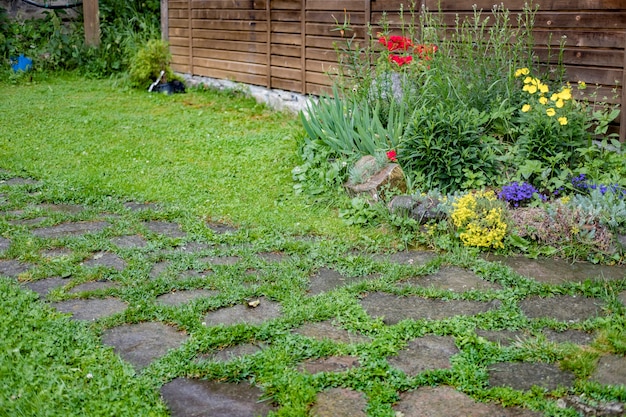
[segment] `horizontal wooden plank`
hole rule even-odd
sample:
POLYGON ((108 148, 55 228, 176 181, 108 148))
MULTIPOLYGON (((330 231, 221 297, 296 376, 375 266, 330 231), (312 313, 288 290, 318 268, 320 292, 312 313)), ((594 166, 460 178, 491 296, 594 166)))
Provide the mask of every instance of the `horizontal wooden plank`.
POLYGON ((271 46, 270 53, 273 55, 287 56, 296 57, 301 57, 301 46, 279 45, 273 44, 271 46))
POLYGON ((279 55, 271 55, 271 67, 283 67, 297 69, 301 70, 302 64, 302 60, 298 57, 291 57, 279 55))
MULTIPOLYGON (((223 50, 203 48, 194 48, 193 52, 195 57, 233 61, 247 63, 251 63, 265 65, 267 61, 267 55, 264 53, 259 53, 243 52, 228 50, 227 51, 223 50)), ((173 49, 171 53, 175 53, 173 49)))
POLYGON ((298 80, 285 79, 281 78, 271 77, 271 87, 274 88, 288 91, 292 91, 296 92, 303 93, 302 88, 302 82, 298 80))
POLYGON ((193 65, 198 67, 211 68, 228 71, 244 72, 248 74, 255 74, 259 75, 266 74, 267 66, 249 63, 240 62, 223 60, 224 59, 216 59, 193 57, 193 65))
POLYGON ((607 86, 614 86, 622 81, 623 73, 622 69, 612 69, 592 67, 576 66, 567 66, 567 76, 570 81, 583 81, 589 84, 597 84, 607 86))
POLYGON ((260 9, 264 10, 266 6, 265 0, 191 0, 191 9, 240 9, 242 10, 247 9, 260 9))
POLYGON ((270 6, 272 10, 301 10, 302 5, 300 0, 271 0, 270 6))
POLYGON ((349 12, 354 11, 364 11, 364 0, 341 0, 340 2, 336 0, 306 0, 306 10, 317 10, 330 11, 345 10, 349 12))
MULTIPOLYGON (((469 1, 447 0, 425 0, 424 3, 429 10, 436 10, 439 6, 441 10, 452 11, 472 10, 474 4, 478 10, 491 10, 495 4, 503 4, 506 9, 513 11, 523 10, 526 0, 506 0, 495 2, 492 0, 475 0, 469 1)), ((613 9, 617 10, 626 8, 622 0, 541 0, 537 2, 540 10, 608 10, 613 9)), ((384 1, 374 0, 371 5, 382 3, 387 3, 389 7, 393 7, 393 3, 397 4, 401 2, 397 1, 384 1)))
POLYGON ((226 79, 247 84, 266 86, 267 75, 261 75, 245 73, 234 71, 226 71, 214 68, 200 67, 194 66, 194 75, 198 75, 203 76, 220 79, 226 79))
POLYGON ((281 10, 272 10, 270 13, 271 20, 273 21, 296 22, 300 22, 302 14, 300 10, 287 10, 289 11, 281 10))
POLYGON ((309 47, 305 48, 305 55, 306 59, 317 60, 322 61, 333 62, 337 62, 337 54, 335 50, 324 49, 309 47))
POLYGON ((273 44, 288 45, 292 45, 297 46, 301 45, 302 41, 302 36, 299 34, 277 33, 271 33, 270 39, 273 44))
POLYGON ((212 40, 202 39, 193 39, 193 46, 199 48, 214 49, 235 51, 257 53, 267 53, 267 47, 266 43, 253 43, 249 42, 227 41, 221 41, 218 43, 212 40))
POLYGON ((205 29, 229 31, 244 31, 263 32, 267 31, 267 21, 261 21, 239 20, 231 21, 202 19, 192 19, 192 27, 195 29, 205 29))
POLYGON ((174 9, 172 10, 168 10, 168 19, 188 19, 189 17, 189 10, 187 9, 174 9))
POLYGON ((364 25, 366 22, 364 12, 351 12, 344 15, 343 9, 334 12, 312 11, 307 11, 305 14, 305 18, 306 22, 317 23, 338 23, 342 24, 345 22, 349 22, 353 25, 364 25))
POLYGON ((328 95, 332 93, 332 90, 330 86, 326 85, 321 85, 313 83, 306 83, 306 94, 316 95, 319 96, 324 95, 328 95))
MULTIPOLYGON (((565 48, 562 52, 562 59, 564 64, 569 65, 584 65, 587 63, 592 63, 596 66, 601 67, 610 67, 621 68, 624 63, 624 50, 606 50, 579 48, 575 49, 565 48)), ((559 50, 550 49, 543 47, 534 49, 540 61, 553 63, 557 62, 559 57, 559 50)))
POLYGON ((301 69, 296 69, 288 68, 280 66, 271 66, 271 73, 272 77, 276 77, 286 79, 299 80, 301 76, 301 69))
POLYGON ((312 60, 306 60, 305 67, 307 72, 333 73, 337 73, 338 64, 335 62, 322 61, 312 60))
POLYGON ((562 36, 565 36, 565 42, 566 46, 571 47, 616 48, 624 48, 626 45, 626 32, 621 32, 601 30, 594 30, 594 31, 570 29, 571 30, 536 30, 533 34, 536 45, 558 45, 562 36))
POLYGON ((167 22, 169 27, 178 28, 188 28, 189 26, 189 21, 186 19, 171 19, 167 22))
POLYGON ((194 19, 226 20, 264 21, 266 21, 266 10, 249 10, 219 9, 221 10, 213 9, 192 9, 192 13, 191 17, 194 19))
POLYGON ((187 37, 177 36, 173 36, 172 34, 172 30, 170 29, 169 33, 169 37, 168 41, 170 46, 188 46, 189 44, 189 38, 187 37))
POLYGON ((216 41, 220 41, 224 40, 244 42, 266 42, 267 36, 265 32, 249 31, 228 31, 218 30, 196 29, 192 29, 192 37, 195 39, 208 39, 216 41))

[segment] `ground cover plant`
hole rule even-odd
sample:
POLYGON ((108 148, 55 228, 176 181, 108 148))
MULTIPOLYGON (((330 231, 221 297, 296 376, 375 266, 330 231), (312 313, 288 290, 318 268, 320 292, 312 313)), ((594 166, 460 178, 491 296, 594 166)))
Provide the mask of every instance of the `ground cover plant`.
POLYGON ((528 5, 517 17, 498 4, 487 14, 475 8, 474 15, 447 28, 436 12, 414 7, 400 11, 395 28, 390 26, 385 15, 376 29, 370 28, 370 42, 363 45, 350 38, 349 22, 338 27, 349 39, 337 46, 339 63, 332 95, 323 98, 301 115, 307 134, 298 150, 305 163, 293 170, 299 191, 313 195, 349 182, 352 168, 363 155, 394 155, 386 161, 401 165, 411 193, 417 201, 428 195, 440 194, 433 208, 445 219, 429 220, 428 234, 420 233, 422 219, 404 219, 384 213, 394 194, 373 206, 359 197, 342 211, 347 222, 394 224, 402 229, 407 243, 446 244, 450 239, 432 239, 443 234, 484 250, 521 251, 532 256, 543 254, 587 259, 596 262, 623 262, 624 254, 623 206, 626 193, 625 155, 615 134, 609 133, 608 126, 619 114, 619 108, 593 99, 593 89, 582 81, 573 86, 564 80, 565 68, 558 65, 548 70, 534 58, 532 30, 536 6, 528 5), (460 207, 470 201, 484 201, 485 189, 504 204, 476 214, 476 224, 458 220, 460 207), (563 226, 560 230, 550 230, 552 222, 563 226), (476 197, 466 195, 478 191, 476 197))
POLYGON ((364 394, 367 416, 394 416, 400 393, 428 386, 452 386, 480 401, 535 410, 546 416, 579 416, 574 407, 564 406, 558 400, 576 398, 596 410, 605 410, 612 404, 626 402, 625 387, 598 383, 591 377, 605 355, 623 355, 626 278, 604 276, 550 284, 520 275, 504 264, 483 259, 464 246, 445 252, 415 252, 410 260, 359 250, 344 240, 327 236, 292 236, 210 222, 181 205, 155 201, 147 204, 88 190, 65 181, 33 180, 4 169, 0 174, 0 231, 2 248, 0 266, 5 271, 0 279, 1 346, 0 406, 5 415, 54 416, 103 415, 164 416, 169 414, 158 393, 162 386, 181 377, 254 384, 262 388, 264 400, 278 406, 271 416, 308 416, 318 394, 339 386, 364 394), (164 324, 186 335, 185 340, 139 369, 120 359, 110 346, 99 343, 111 329, 145 323, 164 324), (490 385, 490 370, 500 363, 542 363, 572 373, 575 383, 568 387, 524 390, 490 385), (408 317, 394 321, 368 312, 363 303, 379 294, 426 303, 471 303, 493 306, 486 311, 438 318, 408 317), (393 359, 419 337, 447 340, 454 348, 449 367, 413 373, 399 368, 393 359), (521 308, 525 301, 539 297, 549 299, 590 299, 602 306, 602 312, 575 320, 528 316, 521 308), (210 314, 253 303, 280 305, 281 314, 259 323, 209 323, 210 314), (65 302, 106 300, 120 300, 126 308, 91 320, 74 320, 54 309, 65 302), (336 357, 358 358, 359 366, 316 372, 303 370, 306 363, 336 357), (108 225, 85 234, 63 235, 37 233, 60 226, 103 221, 108 225), (327 323, 351 336, 346 339, 320 338, 302 332, 303 327, 327 323), (450 272, 464 275, 482 289, 450 284, 425 284, 432 277, 450 272), (587 345, 557 342, 546 335, 570 331, 591 339, 587 345), (203 295, 179 304, 164 304, 161 297, 202 290, 203 295), (213 355, 248 345, 255 351, 220 359, 213 355), (175 225, 176 234, 152 231, 146 226, 151 223, 175 225), (486 336, 513 331, 508 344, 486 336), (96 262, 109 257, 117 258, 125 267, 96 262), (130 237, 139 238, 143 245, 123 245, 130 237), (24 267, 18 272, 8 272, 7 263, 24 267), (329 282, 315 281, 318 274, 330 274, 329 282), (49 281, 58 283, 45 292, 40 285, 49 281))

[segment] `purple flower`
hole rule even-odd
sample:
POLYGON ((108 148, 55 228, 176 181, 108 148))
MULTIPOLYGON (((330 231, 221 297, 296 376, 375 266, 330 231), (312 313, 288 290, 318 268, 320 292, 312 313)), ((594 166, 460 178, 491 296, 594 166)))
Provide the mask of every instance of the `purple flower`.
POLYGON ((514 182, 509 185, 503 186, 498 196, 498 197, 516 207, 531 201, 536 194, 538 197, 545 201, 545 196, 539 194, 538 190, 530 184, 525 182, 514 182))

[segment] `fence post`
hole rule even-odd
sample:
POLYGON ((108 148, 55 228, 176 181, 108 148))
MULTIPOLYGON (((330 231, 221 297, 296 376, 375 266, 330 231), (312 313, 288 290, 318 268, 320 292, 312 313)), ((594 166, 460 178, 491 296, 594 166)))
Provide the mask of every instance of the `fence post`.
POLYGON ((271 17, 271 0, 266 0, 266 22, 267 26, 266 37, 266 45, 267 49, 266 56, 266 63, 267 71, 266 80, 266 87, 271 89, 271 30, 272 32, 271 25, 272 22, 271 17))
POLYGON ((306 31, 306 0, 301 0, 301 13, 300 17, 301 21, 301 76, 301 93, 306 95, 306 31))
POLYGON ((619 138, 621 142, 626 142, 626 34, 625 32, 623 41, 624 45, 624 59, 622 71, 621 95, 621 99, 619 133, 619 138))
POLYGON ((99 9, 98 0, 84 0, 83 7, 85 38, 85 44, 88 46, 98 47, 100 43, 99 9))
POLYGON ((188 22, 188 32, 189 40, 188 44, 189 62, 189 71, 191 75, 196 75, 194 74, 193 53, 193 35, 192 28, 193 30, 192 23, 192 0, 187 0, 188 22))
POLYGON ((169 20, 168 1, 170 0, 160 0, 161 25, 161 37, 163 41, 169 41, 169 25, 168 18, 169 20))

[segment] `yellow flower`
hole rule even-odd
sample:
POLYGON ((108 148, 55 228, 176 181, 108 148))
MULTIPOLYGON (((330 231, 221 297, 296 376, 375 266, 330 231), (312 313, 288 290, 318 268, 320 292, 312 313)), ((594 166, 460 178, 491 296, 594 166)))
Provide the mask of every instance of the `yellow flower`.
POLYGON ((567 117, 560 117, 556 120, 558 120, 559 124, 563 126, 563 125, 567 125, 568 121, 567 117))
POLYGON ((521 76, 524 75, 528 75, 530 71, 529 70, 528 68, 521 68, 516 70, 515 75, 516 78, 521 76))
POLYGON ((563 99, 558 98, 560 99, 556 100, 555 105, 558 108, 562 108, 564 106, 564 102, 563 99))
POLYGON ((553 117, 556 113, 555 109, 553 108, 549 108, 546 110, 546 114, 550 117, 553 117))
POLYGON ((558 97, 562 99, 563 100, 570 100, 572 97, 570 88, 564 88, 559 94, 558 92, 558 97))
POLYGON ((556 93, 555 93, 551 95, 550 100, 553 101, 557 101, 559 99, 559 95, 556 93))
POLYGON ((528 93, 532 95, 533 94, 537 92, 537 86, 535 85, 528 85, 528 90, 527 88, 528 93))
POLYGON ((523 84, 530 84, 532 82, 533 78, 531 77, 526 77, 523 82, 525 83, 523 84))
POLYGON ((548 103, 548 99, 547 98, 542 96, 542 97, 539 98, 539 102, 543 105, 547 104, 548 103))
POLYGON ((583 90, 586 89, 586 83, 583 81, 578 81, 578 88, 579 90, 583 90))
POLYGON ((521 111, 525 113, 531 110, 531 106, 528 104, 524 104, 522 107, 521 111))
POLYGON ((543 94, 547 93, 549 91, 549 87, 546 84, 540 83, 538 87, 539 87, 539 91, 543 94))

